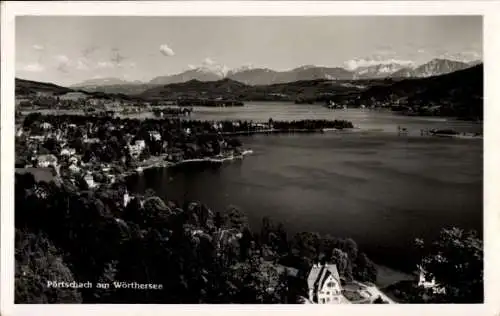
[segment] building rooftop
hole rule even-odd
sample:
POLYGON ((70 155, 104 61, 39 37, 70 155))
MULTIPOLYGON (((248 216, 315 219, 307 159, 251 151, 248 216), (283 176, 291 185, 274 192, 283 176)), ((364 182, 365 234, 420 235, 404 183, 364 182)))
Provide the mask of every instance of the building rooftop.
POLYGON ((45 161, 55 163, 53 162, 57 162, 57 157, 51 154, 46 154, 48 155, 39 155, 38 157, 38 161, 41 162, 45 161))
POLYGON ((340 278, 336 264, 331 264, 319 265, 319 264, 313 266, 310 271, 307 281, 309 289, 316 288, 321 289, 329 276, 332 275, 335 279, 340 281, 340 278))

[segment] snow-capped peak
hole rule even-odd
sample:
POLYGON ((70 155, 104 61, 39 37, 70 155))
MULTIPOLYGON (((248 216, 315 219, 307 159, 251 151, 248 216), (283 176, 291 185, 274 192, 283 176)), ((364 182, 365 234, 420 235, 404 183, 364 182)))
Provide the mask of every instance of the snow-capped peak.
POLYGON ((313 65, 304 65, 295 69, 300 70, 305 70, 317 67, 313 65))
POLYGON ((205 65, 200 67, 193 69, 194 71, 202 73, 214 74, 221 77, 222 78, 226 77, 227 73, 229 72, 229 68, 227 66, 223 65, 205 65))
POLYGON ((346 69, 351 71, 355 71, 359 69, 366 69, 370 67, 375 67, 388 66, 385 68, 381 67, 388 71, 395 68, 412 67, 414 66, 414 62, 409 60, 387 59, 367 59, 358 58, 349 60, 344 63, 346 69))
POLYGON ((229 71, 232 73, 236 73, 251 70, 255 69, 255 67, 251 64, 246 64, 248 65, 243 65, 239 67, 235 68, 229 71))

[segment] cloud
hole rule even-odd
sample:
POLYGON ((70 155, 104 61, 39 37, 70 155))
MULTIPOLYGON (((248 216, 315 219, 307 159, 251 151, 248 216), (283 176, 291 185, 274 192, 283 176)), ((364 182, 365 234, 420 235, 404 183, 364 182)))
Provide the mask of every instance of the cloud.
POLYGON ((361 67, 366 67, 370 66, 379 65, 397 64, 405 66, 410 66, 414 64, 414 62, 410 60, 403 60, 391 58, 392 59, 366 59, 362 58, 360 59, 354 59, 347 61, 344 63, 347 69, 352 70, 354 70, 361 67))
POLYGON ((120 53, 119 49, 115 48, 112 51, 112 55, 110 59, 112 63, 113 63, 119 67, 123 66, 122 65, 122 61, 126 59, 126 57, 125 57, 120 53))
POLYGON ((112 62, 108 61, 99 61, 98 63, 97 61, 96 68, 105 69, 114 68, 115 65, 112 62))
POLYGON ((29 63, 31 64, 26 64, 21 66, 21 69, 26 72, 40 72, 44 70, 45 69, 44 66, 39 63, 29 63))
POLYGON ((215 63, 215 61, 210 58, 209 59, 208 57, 203 60, 203 65, 208 66, 214 65, 215 63))
POLYGON ((417 53, 422 54, 426 52, 424 49, 419 49, 418 48, 417 53))
POLYGON ((77 60, 76 69, 79 70, 89 70, 89 64, 88 60, 84 58, 81 58, 77 60))
POLYGON ((414 61, 406 59, 400 59, 392 48, 391 46, 384 45, 386 46, 380 46, 376 51, 369 55, 362 57, 352 59, 345 62, 344 63, 345 68, 349 70, 354 70, 361 67, 368 67, 372 66, 381 65, 397 64, 403 66, 414 66, 414 61))
POLYGON ((32 47, 34 50, 39 51, 43 51, 44 49, 44 47, 43 46, 38 44, 34 44, 32 47))
POLYGON ((207 57, 202 61, 201 65, 197 65, 189 64, 188 63, 187 68, 191 70, 198 69, 202 71, 215 73, 222 77, 225 77, 229 71, 229 68, 225 65, 218 63, 212 59, 207 57))
POLYGON ((55 59, 60 63, 69 64, 70 60, 66 55, 58 55, 54 57, 56 58, 55 59))
POLYGON ((223 77, 224 77, 228 74, 229 68, 225 65, 218 63, 212 59, 208 57, 202 61, 202 65, 199 68, 215 73, 223 77))
POLYGON ((174 56, 175 54, 173 50, 166 44, 162 44, 159 49, 161 54, 163 54, 165 56, 174 56))
POLYGON ((55 58, 58 64, 57 66, 57 70, 61 72, 67 72, 69 71, 70 63, 70 59, 65 55, 56 55, 55 58))

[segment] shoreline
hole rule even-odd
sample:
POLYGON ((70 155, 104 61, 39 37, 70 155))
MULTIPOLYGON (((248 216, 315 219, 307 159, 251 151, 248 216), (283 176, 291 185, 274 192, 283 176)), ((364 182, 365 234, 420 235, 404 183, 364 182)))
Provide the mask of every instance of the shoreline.
MULTIPOLYGON (((141 174, 145 170, 155 168, 168 168, 177 167, 188 164, 193 163, 213 163, 222 164, 229 161, 241 160, 248 155, 253 154, 253 150, 249 149, 241 151, 241 154, 228 157, 219 158, 209 157, 188 159, 177 162, 171 162, 163 160, 151 162, 144 162, 144 165, 140 165, 134 169, 126 171, 121 175, 125 177, 135 174, 141 174)), ((167 156, 162 154, 161 158, 165 158, 167 156)))
POLYGON ((435 134, 421 135, 420 132, 416 131, 412 133, 404 132, 399 133, 396 131, 390 131, 382 129, 365 129, 358 127, 354 127, 352 128, 331 128, 313 129, 315 130, 307 129, 300 129, 286 130, 274 129, 251 131, 229 132, 221 133, 222 135, 227 136, 246 136, 259 135, 282 134, 290 134, 301 133, 308 134, 321 133, 319 134, 328 133, 343 133, 347 134, 354 133, 371 133, 375 134, 379 133, 384 134, 398 134, 398 136, 415 137, 428 137, 426 138, 435 137, 445 138, 466 139, 483 139, 483 135, 468 135, 458 134, 454 135, 440 134, 435 134))

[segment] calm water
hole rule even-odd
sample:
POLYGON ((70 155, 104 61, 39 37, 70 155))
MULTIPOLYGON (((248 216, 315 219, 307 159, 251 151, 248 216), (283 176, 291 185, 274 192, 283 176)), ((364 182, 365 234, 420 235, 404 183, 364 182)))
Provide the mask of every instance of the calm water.
MULTIPOLYGON (((312 105, 299 105, 291 103, 277 102, 249 102, 243 107, 213 108, 207 107, 194 107, 194 111, 190 117, 186 117, 186 119, 206 120, 252 120, 256 122, 267 122, 270 117, 276 120, 326 119, 330 120, 339 119, 343 119, 351 121, 355 125, 364 129, 373 130, 381 130, 389 132, 393 132, 397 130, 397 126, 405 127, 411 132, 415 132, 420 133, 420 129, 433 128, 452 128, 462 132, 477 132, 482 131, 482 124, 466 122, 443 118, 415 117, 411 117, 396 115, 388 111, 351 109, 345 110, 333 110, 325 108, 318 104, 312 105)), ((56 113, 63 114, 83 114, 83 111, 67 110, 38 110, 37 112, 52 114, 56 113)), ((153 113, 149 112, 135 114, 119 115, 120 117, 137 118, 141 119, 150 118, 157 118, 153 113)), ((27 114, 29 111, 23 113, 27 114)))
POLYGON ((217 210, 234 204, 246 212, 253 227, 259 227, 262 217, 267 216, 284 223, 291 232, 312 231, 344 237, 351 237, 377 262, 402 269, 408 266, 407 257, 412 256, 411 242, 416 237, 433 238, 442 227, 453 225, 482 231, 482 158, 483 146, 481 140, 396 136, 397 125, 409 128, 410 133, 417 135, 421 128, 442 128, 451 127, 464 132, 474 132, 483 130, 480 124, 441 119, 396 116, 391 113, 359 110, 333 111, 312 105, 255 104, 242 108, 196 109, 193 119, 244 119, 263 121, 270 119, 338 118, 350 120, 363 129, 380 130, 385 132, 337 134, 333 133, 306 135, 261 135, 241 138, 246 146, 255 152, 243 160, 228 163, 219 168, 188 167, 181 170, 163 169, 147 170, 143 175, 129 177, 129 186, 132 191, 142 192, 151 187, 165 198, 181 201, 198 200, 217 210))

